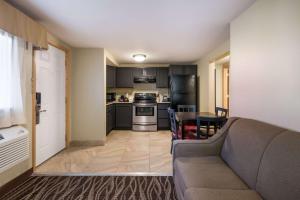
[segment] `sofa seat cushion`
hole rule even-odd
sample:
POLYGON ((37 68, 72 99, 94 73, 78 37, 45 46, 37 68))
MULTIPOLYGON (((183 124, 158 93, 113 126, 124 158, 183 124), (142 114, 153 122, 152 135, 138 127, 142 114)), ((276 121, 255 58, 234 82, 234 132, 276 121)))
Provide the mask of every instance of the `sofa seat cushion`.
POLYGON ((262 199, 258 194, 258 193, 253 190, 242 190, 220 189, 200 188, 190 188, 188 189, 187 189, 184 195, 184 199, 187 200, 262 200, 262 199))
POLYGON ((218 189, 248 189, 247 185, 228 167, 220 157, 216 156, 209 156, 207 157, 180 157, 175 160, 174 166, 175 174, 174 173, 175 184, 178 184, 182 194, 184 194, 185 190, 191 187, 213 188, 218 189))

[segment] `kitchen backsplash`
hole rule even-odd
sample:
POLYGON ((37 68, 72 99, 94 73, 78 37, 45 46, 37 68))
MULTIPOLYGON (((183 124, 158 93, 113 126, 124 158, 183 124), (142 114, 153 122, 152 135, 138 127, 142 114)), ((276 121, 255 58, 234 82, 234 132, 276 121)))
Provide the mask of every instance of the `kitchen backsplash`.
POLYGON ((133 100, 133 97, 135 93, 139 92, 156 93, 160 95, 161 97, 167 95, 165 96, 169 96, 169 89, 165 88, 156 88, 156 84, 134 84, 134 88, 119 88, 107 89, 107 92, 115 92, 117 95, 117 99, 122 95, 126 95, 129 99, 130 101, 133 100))

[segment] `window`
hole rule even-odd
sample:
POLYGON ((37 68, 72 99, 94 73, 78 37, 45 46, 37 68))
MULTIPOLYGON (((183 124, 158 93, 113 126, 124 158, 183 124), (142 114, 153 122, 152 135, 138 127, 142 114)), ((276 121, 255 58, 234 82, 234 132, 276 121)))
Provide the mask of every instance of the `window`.
POLYGON ((11 102, 12 102, 11 98, 11 94, 10 85, 12 81, 11 79, 12 67, 12 41, 12 37, 11 37, 4 33, 0 33, 0 68, 1 66, 0 75, 0 110, 8 109, 12 107, 11 102))
POLYGON ((20 39, 5 32, 0 30, 0 128, 9 126, 17 124, 21 124, 25 122, 23 105, 22 90, 22 80, 26 80, 24 78, 25 74, 22 74, 23 57, 25 48, 25 43, 20 39))

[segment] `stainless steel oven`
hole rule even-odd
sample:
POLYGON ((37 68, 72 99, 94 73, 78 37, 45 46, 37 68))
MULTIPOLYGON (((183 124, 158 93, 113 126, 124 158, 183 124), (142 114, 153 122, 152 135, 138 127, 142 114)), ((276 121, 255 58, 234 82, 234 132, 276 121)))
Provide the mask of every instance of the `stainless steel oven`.
POLYGON ((134 104, 133 102, 133 130, 138 131, 157 131, 157 108, 156 99, 150 101, 148 96, 148 100, 139 98, 139 101, 136 97, 134 104))

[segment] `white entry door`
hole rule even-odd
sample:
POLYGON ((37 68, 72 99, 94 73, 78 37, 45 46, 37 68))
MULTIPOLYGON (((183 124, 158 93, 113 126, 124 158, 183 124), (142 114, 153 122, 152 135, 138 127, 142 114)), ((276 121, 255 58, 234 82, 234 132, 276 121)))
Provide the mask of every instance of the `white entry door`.
POLYGON ((47 51, 35 51, 36 77, 36 92, 41 94, 41 104, 39 124, 36 125, 36 166, 40 164, 65 148, 65 85, 65 52, 50 45, 47 51))

